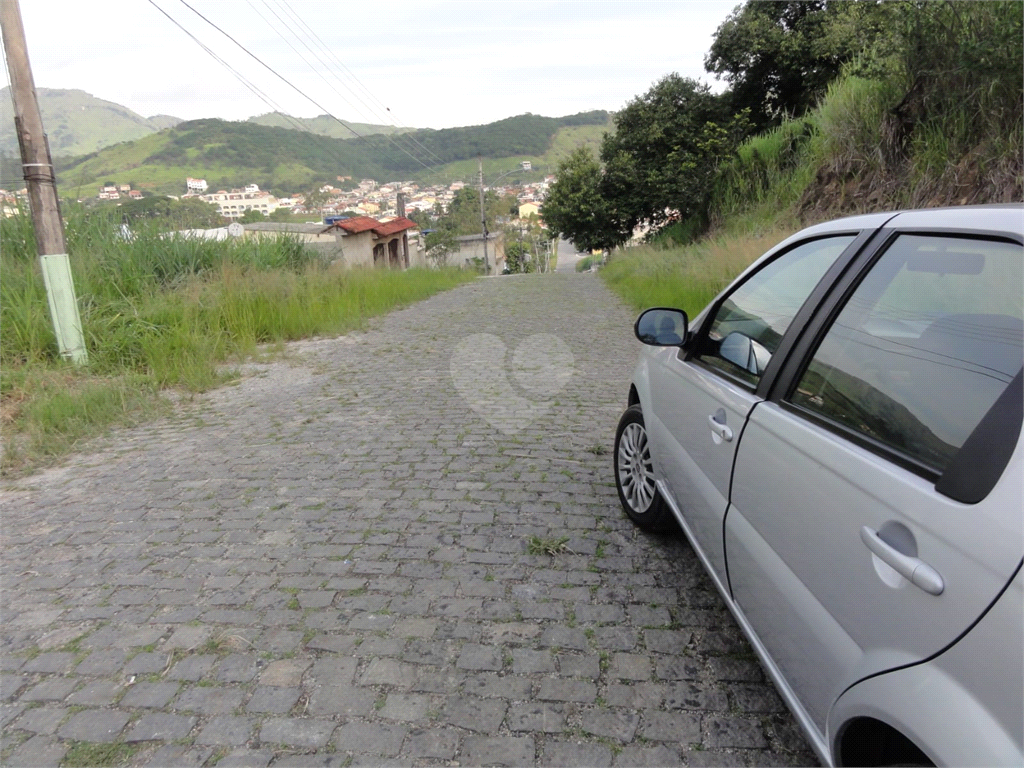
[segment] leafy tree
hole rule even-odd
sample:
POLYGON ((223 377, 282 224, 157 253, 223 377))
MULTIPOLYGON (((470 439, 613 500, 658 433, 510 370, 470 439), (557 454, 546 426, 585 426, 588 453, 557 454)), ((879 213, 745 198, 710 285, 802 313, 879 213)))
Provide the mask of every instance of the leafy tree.
POLYGON ((293 220, 293 215, 290 208, 282 207, 278 207, 270 213, 269 218, 270 221, 279 222, 287 222, 293 220))
POLYGON ((616 132, 605 136, 600 149, 605 171, 599 186, 602 195, 607 201, 618 231, 630 232, 640 223, 658 226, 673 218, 701 218, 705 215, 708 197, 719 161, 731 154, 750 129, 746 114, 729 115, 727 99, 712 93, 707 85, 673 73, 660 80, 647 92, 631 101, 616 117, 616 132))
POLYGON ((154 196, 137 200, 131 200, 124 203, 118 208, 118 212, 126 223, 147 219, 158 219, 166 221, 171 228, 208 228, 222 225, 224 220, 217 211, 216 206, 196 198, 185 198, 177 201, 167 197, 154 196))
POLYGON ((832 80, 839 75, 844 65, 861 53, 869 50, 887 27, 887 18, 895 4, 841 0, 790 0, 775 2, 750 0, 737 9, 719 26, 704 62, 706 70, 724 78, 732 88, 729 94, 734 111, 749 109, 753 124, 759 130, 778 124, 786 116, 799 116, 814 106, 832 80))
POLYGON ((557 233, 572 241, 576 247, 584 250, 609 249, 626 241, 631 234, 632 226, 626 226, 602 193, 602 170, 590 147, 576 148, 569 156, 559 163, 556 174, 558 179, 549 189, 548 194, 541 208, 541 215, 551 233, 557 233))
POLYGON ((257 223, 266 221, 266 217, 259 211, 252 208, 248 208, 239 219, 240 223, 257 223))
POLYGON ((450 256, 459 251, 455 233, 449 230, 435 230, 427 235, 425 240, 426 250, 426 256, 438 267, 447 266, 450 256))

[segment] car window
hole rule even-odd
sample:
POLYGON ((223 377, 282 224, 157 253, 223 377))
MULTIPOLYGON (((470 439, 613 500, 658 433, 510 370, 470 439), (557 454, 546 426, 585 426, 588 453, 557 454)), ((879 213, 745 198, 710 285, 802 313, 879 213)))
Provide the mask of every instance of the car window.
POLYGON ((739 378, 754 388, 797 312, 828 269, 853 240, 855 235, 844 235, 813 240, 799 245, 787 251, 750 276, 725 299, 711 320, 707 342, 696 358, 739 378))
POLYGON ((1024 337, 1022 247, 1018 244, 988 240, 918 235, 900 235, 871 269, 828 330, 790 397, 792 403, 907 459, 911 465, 940 474, 1022 366, 1024 337))

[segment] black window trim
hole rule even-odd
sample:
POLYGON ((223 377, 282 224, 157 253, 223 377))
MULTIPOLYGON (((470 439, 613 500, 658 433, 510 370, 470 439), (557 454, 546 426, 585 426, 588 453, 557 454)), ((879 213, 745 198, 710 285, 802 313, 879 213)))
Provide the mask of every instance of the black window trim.
POLYGON ((870 228, 854 228, 820 233, 795 242, 773 254, 754 270, 745 275, 743 281, 733 283, 709 306, 691 340, 680 351, 680 358, 713 374, 762 399, 766 399, 791 349, 818 305, 831 289, 834 282, 847 271, 878 230, 870 228), (706 342, 714 318, 725 301, 746 282, 765 268, 796 248, 812 242, 853 235, 853 239, 830 266, 798 310, 782 338, 767 367, 755 385, 721 367, 706 363, 698 356, 698 352, 706 342))
MULTIPOLYGON (((853 261, 832 292, 814 308, 814 313, 775 376, 768 399, 779 407, 823 428, 937 485, 944 474, 901 451, 792 402, 791 398, 801 378, 823 339, 850 298, 895 240, 902 236, 922 236, 1009 242, 1024 246, 1024 237, 1020 233, 947 227, 890 227, 884 224, 878 231, 872 247, 863 249, 853 261)), ((964 463, 963 448, 968 447, 968 442, 954 455, 946 469, 964 463)), ((1002 439, 1016 444, 1020 430, 1013 434, 1004 433, 1002 439)), ((986 454, 969 457, 978 464, 984 464, 990 457, 986 454)), ((992 481, 993 488, 1001 470, 992 481)), ((1000 398, 992 409, 999 407, 1000 398)))

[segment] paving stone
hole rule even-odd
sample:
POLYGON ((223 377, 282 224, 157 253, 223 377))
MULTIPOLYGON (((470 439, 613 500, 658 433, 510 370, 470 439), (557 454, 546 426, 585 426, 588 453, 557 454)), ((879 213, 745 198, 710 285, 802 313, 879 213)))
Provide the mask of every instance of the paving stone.
POLYGON ((763 728, 759 722, 747 719, 731 717, 714 717, 709 719, 707 723, 708 733, 708 746, 714 748, 729 747, 755 749, 766 748, 768 744, 763 728))
MULTIPOLYGON (((663 745, 657 745, 652 747, 637 745, 630 745, 623 748, 621 752, 613 758, 614 766, 625 768, 656 768, 687 765, 680 756, 678 751, 663 745)), ((688 765, 694 765, 691 761, 688 765)))
POLYGON ((120 669, 127 659, 128 653, 126 649, 109 648, 107 649, 94 651, 78 664, 75 670, 76 674, 90 676, 112 675, 120 669))
POLYGON ((44 706, 27 710, 15 723, 15 728, 38 734, 51 735, 55 733, 59 724, 68 714, 68 710, 62 707, 44 706))
POLYGON ((514 736, 496 736, 492 737, 472 736, 466 738, 463 747, 463 760, 470 765, 481 766, 520 766, 533 763, 535 756, 535 744, 532 736, 514 736))
POLYGON ((415 680, 418 670, 414 665, 402 663, 394 659, 384 659, 376 658, 371 660, 370 664, 359 678, 358 683, 362 685, 385 685, 407 687, 415 680))
POLYGON ((125 664, 122 671, 125 676, 142 675, 154 673, 162 673, 167 667, 169 655, 162 653, 147 652, 137 654, 125 664))
POLYGON ((337 724, 328 720, 320 720, 309 718, 274 718, 264 722, 260 730, 260 741, 265 744, 281 744, 299 748, 320 748, 327 744, 337 724))
POLYGON ((246 705, 248 711, 258 713, 283 714, 289 712, 299 699, 302 693, 301 688, 263 687, 258 687, 253 693, 246 705))
POLYGON ((385 702, 378 712, 380 717, 391 720, 408 721, 416 721, 424 719, 431 707, 431 699, 429 695, 420 694, 392 692, 387 694, 385 702))
POLYGON ((70 678, 51 678, 43 681, 21 694, 20 700, 24 702, 41 701, 60 701, 66 698, 76 686, 78 681, 70 678))
POLYGON ((194 655, 185 657, 173 665, 166 674, 167 679, 196 682, 209 673, 218 658, 212 655, 194 655))
POLYGON ((21 671, 27 673, 54 673, 59 674, 68 672, 74 666, 75 654, 67 652, 54 652, 52 653, 43 653, 25 662, 21 671))
POLYGON ((495 733, 504 720, 508 706, 505 701, 494 699, 482 699, 462 696, 458 698, 449 699, 442 714, 442 719, 452 725, 482 733, 495 733))
POLYGON ((114 680, 98 680, 86 684, 81 688, 70 695, 66 700, 67 705, 84 706, 106 706, 111 704, 124 692, 125 688, 121 682, 114 680))
POLYGON ((179 690, 181 684, 169 682, 138 682, 128 687, 127 691, 118 703, 123 707, 162 708, 167 705, 179 690))
POLYGON ((597 691, 595 683, 585 681, 552 679, 548 678, 541 681, 537 695, 538 699, 544 700, 565 701, 585 703, 593 703, 596 699, 597 691))
POLYGON ((409 729, 400 725, 353 721, 343 725, 335 731, 332 743, 340 752, 357 752, 392 757, 398 755, 409 729))
POLYGON ((221 768, 266 768, 274 758, 273 752, 244 749, 239 749, 230 752, 217 762, 217 766, 221 768))
POLYGON ((582 712, 582 727, 585 732, 598 736, 612 739, 623 742, 628 742, 632 741, 640 721, 639 713, 620 709, 596 708, 588 708, 582 712))
POLYGON ((646 656, 637 654, 615 653, 612 657, 608 676, 613 679, 642 681, 650 679, 652 671, 650 659, 646 656))
POLYGON ((502 669, 503 661, 501 650, 497 648, 468 643, 463 648, 456 665, 460 669, 476 671, 498 671, 502 669))
POLYGON ((665 697, 666 686, 648 683, 632 683, 628 684, 610 683, 605 688, 604 697, 608 705, 614 707, 624 707, 636 710, 653 709, 660 709, 665 697))
POLYGON ((159 747, 144 765, 154 768, 164 768, 168 766, 174 766, 178 768, 199 768, 207 763, 214 753, 214 749, 207 747, 170 744, 159 747))
POLYGON ((219 682, 228 682, 247 683, 255 678, 260 666, 260 662, 257 656, 248 654, 232 654, 219 661, 215 677, 219 682))
POLYGON ((459 736, 457 732, 451 729, 414 729, 409 732, 404 743, 403 752, 414 758, 449 760, 454 758, 459 745, 459 736))
POLYGON ((686 682, 666 684, 664 705, 667 710, 680 709, 723 711, 729 708, 726 691, 718 689, 711 689, 704 685, 686 682))
POLYGON ((552 673, 556 671, 555 658, 549 651, 538 651, 530 649, 512 649, 512 656, 513 660, 512 669, 515 674, 525 674, 552 673))
POLYGON ((565 705, 531 702, 529 703, 513 703, 509 709, 508 718, 508 727, 510 731, 531 731, 547 733, 561 733, 565 730, 566 722, 565 705))
POLYGON ((65 739, 94 742, 111 742, 115 741, 129 720, 129 715, 123 712, 112 710, 101 710, 91 709, 76 713, 63 725, 58 729, 58 735, 65 739))
POLYGON ((205 715, 225 714, 233 711, 240 706, 244 696, 244 691, 240 688, 225 686, 196 686, 187 689, 178 696, 174 703, 174 709, 181 711, 195 711, 205 715))
POLYGON ((689 645, 693 632, 659 629, 646 629, 643 633, 645 647, 651 652, 674 655, 680 653, 689 645))
POLYGON ((643 713, 639 735, 652 741, 678 742, 684 744, 698 744, 702 743, 701 728, 701 720, 699 715, 683 712, 668 712, 648 711, 643 713))
POLYGON ((51 736, 36 735, 30 738, 18 746, 5 761, 5 765, 16 767, 22 766, 34 768, 57 768, 61 765, 68 746, 51 736))
POLYGON ((312 660, 290 659, 283 659, 269 664, 259 675, 259 684, 266 686, 292 687, 300 685, 304 673, 312 664, 312 660))
POLYGON ((164 713, 151 713, 143 716, 127 733, 124 740, 130 742, 159 740, 164 741, 173 741, 183 739, 188 736, 197 721, 197 718, 164 713))
POLYGON ((243 717, 222 715, 213 717, 203 726, 196 738, 196 743, 221 747, 228 746, 239 746, 244 745, 248 742, 257 723, 256 719, 243 717))
POLYGON ((560 674, 564 676, 587 678, 595 680, 599 678, 601 673, 600 665, 601 661, 599 655, 563 654, 558 654, 558 665, 560 674))
POLYGON ((582 742, 558 741, 550 741, 545 744, 544 753, 540 761, 541 766, 555 766, 569 768, 606 768, 612 765, 612 752, 608 747, 597 744, 582 742))

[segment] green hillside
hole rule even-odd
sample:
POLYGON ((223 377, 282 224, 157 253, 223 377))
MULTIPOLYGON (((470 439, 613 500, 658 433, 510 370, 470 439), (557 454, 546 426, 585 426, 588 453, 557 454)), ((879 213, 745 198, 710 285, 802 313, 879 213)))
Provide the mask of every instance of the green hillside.
MULTIPOLYGON (((136 140, 181 123, 178 118, 162 115, 146 118, 121 105, 100 99, 80 90, 37 88, 37 96, 53 157, 83 155, 120 142, 136 140)), ((0 152, 17 155, 19 151, 14 125, 12 101, 9 86, 0 90, 0 152)))
POLYGON ((281 194, 305 190, 316 183, 337 181, 338 177, 372 178, 381 181, 411 179, 427 182, 475 178, 478 153, 485 158, 485 177, 490 179, 517 167, 521 160, 531 160, 537 167, 533 173, 516 176, 524 181, 554 169, 555 158, 569 151, 574 143, 595 142, 609 124, 609 113, 599 111, 558 118, 524 115, 481 126, 438 130, 417 130, 405 135, 368 137, 345 140, 247 121, 231 122, 210 119, 185 122, 154 135, 107 148, 85 156, 58 162, 58 179, 64 192, 79 197, 91 196, 96 185, 109 180, 156 193, 177 194, 183 191, 184 179, 189 176, 206 178, 212 188, 229 188, 252 182, 281 194))
POLYGON ((406 133, 416 129, 402 128, 391 125, 380 125, 345 121, 344 126, 334 118, 328 115, 321 115, 314 118, 301 118, 287 116, 279 112, 273 112, 248 118, 248 122, 271 127, 277 127, 295 129, 295 123, 302 125, 304 130, 319 135, 342 139, 348 139, 370 135, 385 134, 406 133))

